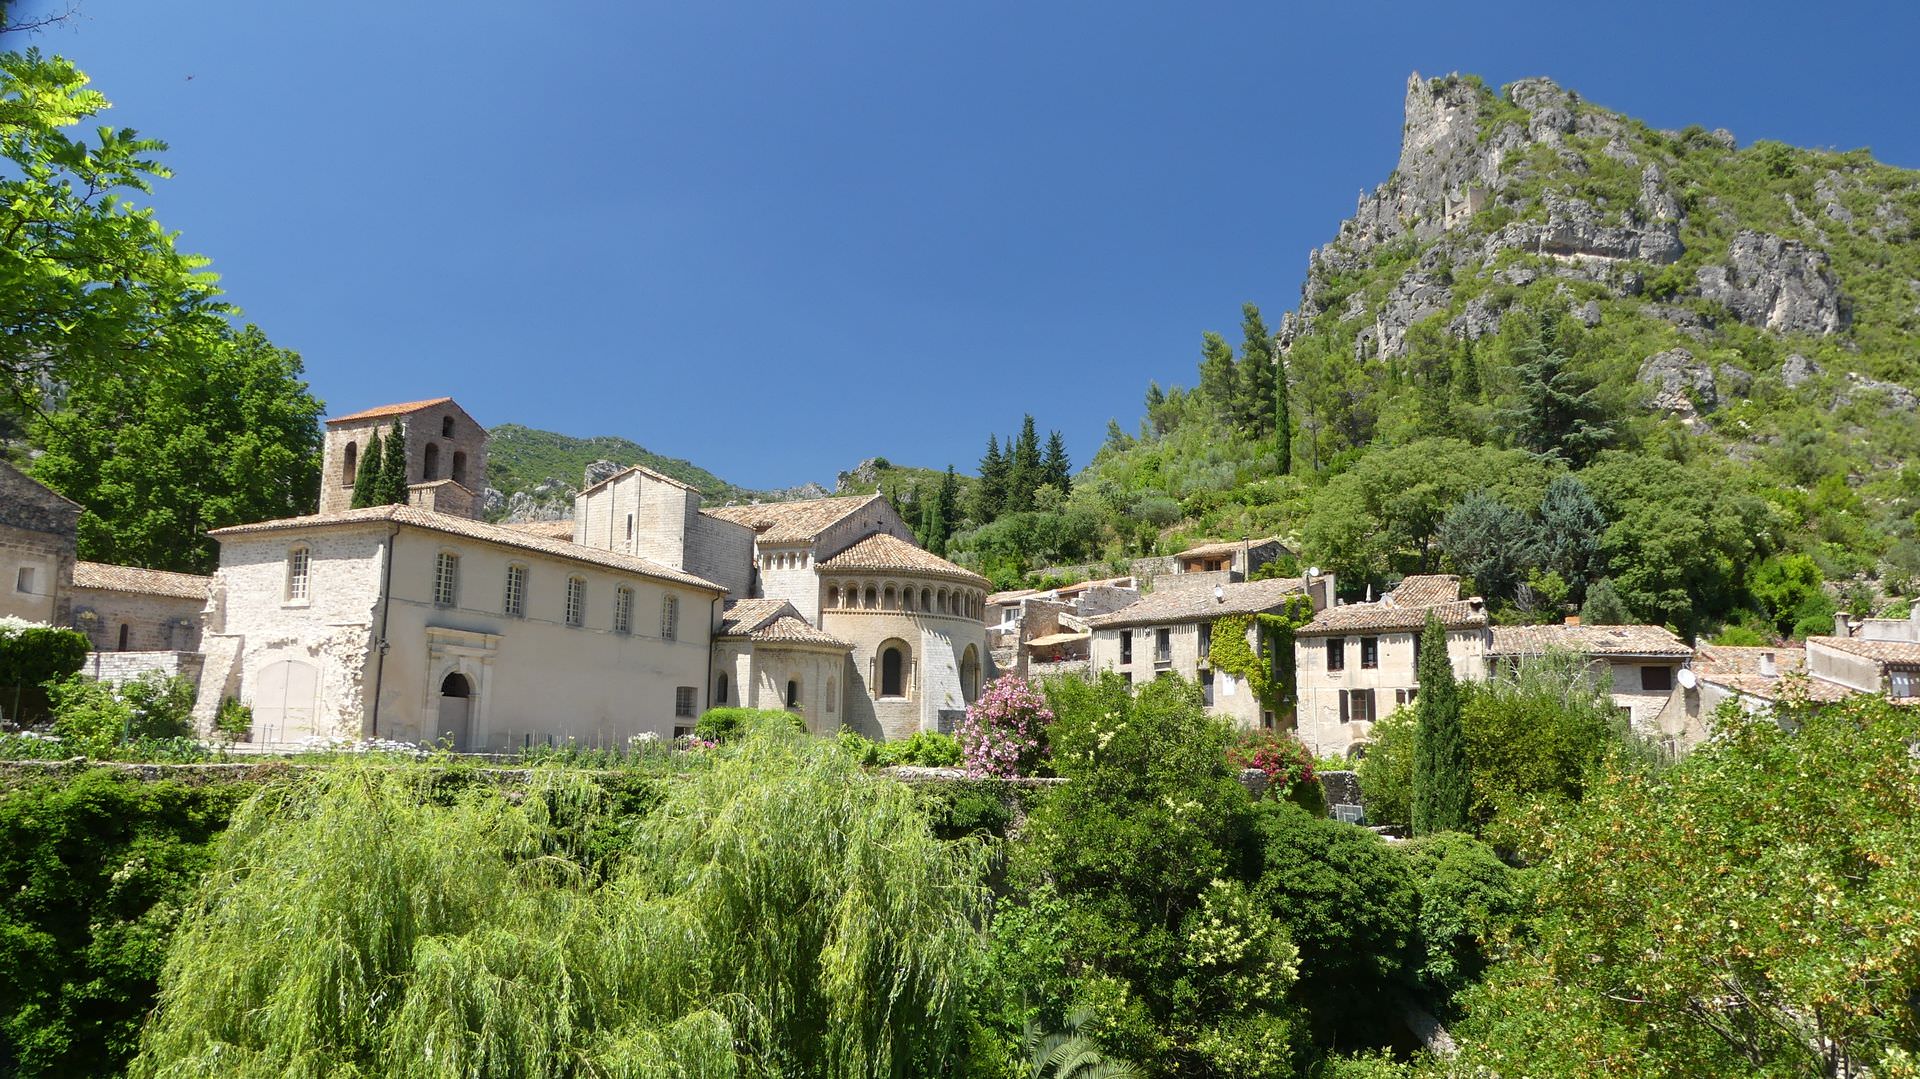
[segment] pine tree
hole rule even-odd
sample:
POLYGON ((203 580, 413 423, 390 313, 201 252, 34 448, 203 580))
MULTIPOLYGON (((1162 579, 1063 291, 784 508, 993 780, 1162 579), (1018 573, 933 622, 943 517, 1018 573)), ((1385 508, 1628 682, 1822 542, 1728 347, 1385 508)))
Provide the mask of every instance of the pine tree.
POLYGON ((382 439, 377 429, 369 439, 366 447, 356 466, 354 491, 351 501, 351 508, 364 508, 380 504, 378 497, 383 479, 384 464, 382 439))
POLYGON ((1454 370, 1450 381, 1456 405, 1478 403, 1482 397, 1482 386, 1475 344, 1471 338, 1463 338, 1454 356, 1454 370))
POLYGON ((1618 625, 1631 623, 1632 617, 1610 579, 1602 578, 1589 587, 1581 613, 1582 623, 1590 625, 1618 625))
POLYGON ((1460 716, 1460 697, 1448 651, 1446 633, 1435 613, 1429 612, 1420 640, 1421 645, 1417 668, 1420 689, 1415 701, 1416 729, 1411 821, 1415 836, 1460 830, 1467 824, 1470 801, 1470 774, 1460 716))
POLYGON ((1236 390, 1241 403, 1237 410, 1243 430, 1251 437, 1264 438, 1273 433, 1275 381, 1274 343, 1257 306, 1251 302, 1243 304, 1243 339, 1236 390))
POLYGON ((956 470, 950 463, 945 475, 931 497, 927 499, 922 517, 924 532, 923 546, 937 555, 945 556, 948 539, 952 534, 958 513, 959 487, 956 470))
POLYGON ((1575 476, 1562 475, 1549 485, 1540 503, 1537 547, 1541 563, 1548 570, 1558 574, 1570 588, 1572 597, 1579 598, 1590 584, 1604 572, 1605 562, 1600 543, 1609 523, 1583 482, 1575 476))
POLYGON ((1020 434, 1014 444, 1010 455, 1005 498, 1006 512, 1024 512, 1032 510, 1034 489, 1044 482, 1041 452, 1034 418, 1029 414, 1024 417, 1020 434))
POLYGON ((1285 355, 1276 350, 1275 359, 1274 430, 1276 442, 1278 469, 1281 474, 1290 474, 1292 464, 1292 425, 1289 376, 1285 355))
POLYGON ((1057 430, 1052 430, 1047 441, 1041 465, 1042 483, 1051 484, 1064 496, 1070 493, 1072 485, 1070 463, 1061 433, 1057 430))
POLYGON ((408 460, 404 421, 395 424, 390 433, 385 448, 379 484, 374 496, 374 505, 405 504, 408 499, 408 460))
POLYGON ((1231 425, 1237 418, 1239 399, 1237 388, 1239 377, 1234 361, 1232 349, 1218 333, 1208 331, 1203 334, 1202 358, 1199 365, 1200 391, 1208 400, 1217 415, 1231 425))
POLYGON ((1544 458, 1561 460, 1578 469, 1614 436, 1613 427, 1604 421, 1594 382, 1574 369, 1564 335, 1559 331, 1558 317, 1551 309, 1515 315, 1523 321, 1513 352, 1520 399, 1518 406, 1501 410, 1499 416, 1513 444, 1544 458))
POLYGON ((977 523, 983 525, 996 520, 1004 508, 1008 465, 999 447, 997 437, 990 433, 988 446, 979 466, 979 481, 975 486, 973 514, 977 523))

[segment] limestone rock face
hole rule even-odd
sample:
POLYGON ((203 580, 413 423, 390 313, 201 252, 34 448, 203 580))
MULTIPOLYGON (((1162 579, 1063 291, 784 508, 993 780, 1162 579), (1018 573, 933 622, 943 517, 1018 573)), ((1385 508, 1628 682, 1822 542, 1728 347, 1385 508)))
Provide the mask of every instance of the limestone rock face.
POLYGON ((619 473, 624 469, 615 462, 604 458, 592 462, 585 466, 583 474, 582 489, 592 486, 619 473))
POLYGON ((1775 332, 1833 334, 1849 326, 1851 309, 1830 273, 1826 254, 1794 241, 1752 230, 1742 230, 1736 235, 1724 265, 1702 267, 1697 274, 1697 286, 1702 297, 1722 304, 1743 322, 1775 332))
POLYGON ((1505 249, 1570 258, 1591 258, 1613 260, 1643 259, 1660 265, 1677 261, 1684 251, 1676 221, 1679 207, 1673 206, 1675 218, 1640 226, 1605 224, 1598 210, 1583 200, 1548 193, 1544 200, 1547 212, 1546 223, 1522 222, 1511 223, 1487 239, 1486 256, 1489 260, 1505 249))
POLYGON ((869 458, 860 462, 854 469, 837 473, 836 485, 837 493, 846 494, 860 485, 868 485, 877 483, 882 467, 880 458, 869 458))
POLYGON ((545 482, 528 491, 515 492, 506 499, 502 523, 511 524, 572 519, 575 491, 569 485, 545 482))
POLYGON ((1404 352, 1408 330, 1414 324, 1430 316, 1447 310, 1451 300, 1451 290, 1438 276, 1417 270, 1407 274, 1395 287, 1383 305, 1376 326, 1377 343, 1382 356, 1398 356, 1404 352))
POLYGON ((1847 375, 1849 386, 1836 395, 1835 406, 1844 406, 1850 404, 1862 395, 1882 395, 1887 406, 1904 413, 1912 413, 1920 408, 1920 395, 1916 395, 1914 391, 1898 384, 1877 380, 1855 373, 1847 375))
POLYGON ((1790 355, 1783 365, 1781 375, 1784 385, 1790 389, 1798 387, 1810 379, 1822 373, 1821 366, 1804 355, 1796 353, 1790 355))
POLYGON ((1637 376, 1638 382, 1655 388, 1651 403, 1654 408, 1683 416, 1710 411, 1718 404, 1717 388, 1711 367, 1684 348, 1676 348, 1654 354, 1643 361, 1637 376))

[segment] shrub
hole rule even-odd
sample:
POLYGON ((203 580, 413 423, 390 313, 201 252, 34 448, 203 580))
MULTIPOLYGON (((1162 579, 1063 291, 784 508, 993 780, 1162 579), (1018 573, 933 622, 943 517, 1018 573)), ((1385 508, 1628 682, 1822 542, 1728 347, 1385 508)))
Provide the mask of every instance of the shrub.
POLYGON ((1413 771, 1413 752, 1416 727, 1412 711, 1401 706, 1374 725, 1371 733, 1371 744, 1356 766, 1367 818, 1370 822, 1407 828, 1411 822, 1413 771))
POLYGON ((214 723, 214 730, 232 740, 241 740, 250 737, 253 717, 251 708, 241 703, 238 699, 229 697, 223 699, 217 712, 214 723))
POLYGON ((901 765, 925 767, 952 767, 962 763, 962 751, 958 742, 953 736, 931 731, 918 731, 908 739, 881 743, 878 750, 879 763, 886 765, 901 765))
POLYGON ((1007 778, 1036 772, 1046 753, 1046 727, 1054 718, 1046 698, 1017 676, 1009 674, 997 679, 969 706, 959 732, 959 742, 970 775, 1007 778))
POLYGON ((1293 736, 1264 730, 1238 731, 1228 751, 1228 760, 1235 768, 1259 770, 1267 777, 1266 795, 1276 799, 1292 801, 1311 813, 1324 813, 1326 809, 1324 796, 1317 778, 1313 754, 1293 736))
POLYGON ((0 713, 13 722, 22 723, 40 719, 48 713, 48 700, 43 687, 48 683, 67 679, 80 670, 90 649, 89 638, 76 630, 56 628, 11 618, 0 619, 0 692, 0 713))
POLYGON ((778 710, 737 707, 719 707, 707 710, 695 723, 695 737, 704 741, 722 743, 735 740, 764 724, 776 730, 796 730, 801 733, 808 733, 804 719, 795 713, 778 710))
POLYGON ((76 674, 48 687, 55 714, 54 732, 71 748, 94 757, 110 756, 115 746, 125 743, 163 742, 188 738, 192 732, 191 711, 195 690, 189 680, 149 672, 140 678, 116 685, 76 674))
POLYGON ((1489 846, 1459 832, 1416 839, 1405 847, 1416 877, 1419 895, 1417 975, 1421 983, 1443 1000, 1480 978, 1497 943, 1517 917, 1522 903, 1514 871, 1501 862, 1489 846))

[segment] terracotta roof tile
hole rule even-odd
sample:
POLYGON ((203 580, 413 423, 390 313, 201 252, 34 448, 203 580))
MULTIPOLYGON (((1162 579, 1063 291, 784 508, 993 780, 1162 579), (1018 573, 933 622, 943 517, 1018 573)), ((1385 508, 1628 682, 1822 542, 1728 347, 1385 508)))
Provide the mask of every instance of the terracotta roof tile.
POLYGON ((990 583, 985 577, 932 554, 906 541, 887 533, 877 533, 861 539, 832 557, 817 564, 821 573, 856 572, 898 572, 949 579, 983 588, 989 587, 990 583))
POLYGON ((1304 593, 1302 582, 1297 579, 1275 578, 1261 581, 1222 584, 1223 599, 1216 601, 1212 588, 1161 588, 1117 611, 1087 618, 1086 623, 1094 629, 1122 628, 1131 626, 1180 624, 1207 621, 1223 616, 1270 612, 1280 609, 1292 596, 1304 593))
POLYGON ((1284 543, 1277 537, 1264 537, 1253 539, 1234 541, 1219 541, 1199 545, 1177 553, 1176 558, 1204 557, 1234 553, 1251 548, 1276 543, 1284 548, 1284 543))
POLYGON ((501 527, 571 543, 575 532, 575 522, 571 520, 554 520, 550 521, 533 521, 506 523, 501 527))
POLYGON ((831 526, 881 496, 875 494, 701 509, 704 514, 751 527, 768 543, 805 543, 814 539, 831 526))
POLYGON ((74 564, 73 587, 156 595, 187 599, 204 600, 210 595, 213 581, 212 577, 83 561, 74 564))
POLYGON ((752 598, 727 602, 716 635, 725 636, 743 635, 771 621, 785 612, 798 613, 788 601, 770 598, 752 598))
POLYGON ((812 626, 796 613, 777 618, 749 634, 749 638, 755 642, 805 644, 834 648, 845 651, 852 651, 852 645, 812 626))
POLYGON ((1488 621, 1484 605, 1465 600, 1409 607, 1393 605, 1383 601, 1349 604, 1322 610, 1312 622, 1296 631, 1298 636, 1316 636, 1367 630, 1392 631, 1416 631, 1423 628, 1429 611, 1436 614, 1446 629, 1462 629, 1486 626, 1488 621))
POLYGON ((1822 679, 1809 677, 1805 670, 1805 650, 1797 646, 1761 647, 1715 645, 1701 645, 1696 648, 1690 668, 1698 679, 1761 700, 1774 700, 1792 690, 1803 693, 1812 701, 1826 704, 1855 694, 1853 689, 1822 679), (1763 656, 1773 655, 1774 674, 1761 674, 1763 656))
POLYGON ((1920 643, 1866 639, 1853 637, 1816 636, 1807 638, 1808 645, 1816 644, 1885 664, 1920 665, 1920 643))
POLYGON ((1590 656, 1689 657, 1694 650, 1664 627, 1648 625, 1556 625, 1496 625, 1491 627, 1491 656, 1537 656, 1552 650, 1561 650, 1590 656))
POLYGON ((1452 575, 1412 575, 1403 578, 1395 588, 1382 597, 1381 602, 1400 607, 1425 607, 1459 600, 1459 577, 1452 575))
POLYGON ((410 414, 427 408, 451 402, 453 398, 444 396, 438 398, 379 406, 350 414, 331 418, 325 421, 328 425, 356 421, 362 421, 410 414))
POLYGON ((767 643, 806 644, 850 650, 853 646, 809 624, 789 602, 770 598, 756 598, 731 602, 726 606, 716 637, 767 643))
POLYGON ((530 532, 406 506, 389 505, 247 524, 212 530, 208 533, 214 537, 365 524, 385 521, 559 557, 717 593, 725 593, 723 586, 649 560, 545 537, 530 532))

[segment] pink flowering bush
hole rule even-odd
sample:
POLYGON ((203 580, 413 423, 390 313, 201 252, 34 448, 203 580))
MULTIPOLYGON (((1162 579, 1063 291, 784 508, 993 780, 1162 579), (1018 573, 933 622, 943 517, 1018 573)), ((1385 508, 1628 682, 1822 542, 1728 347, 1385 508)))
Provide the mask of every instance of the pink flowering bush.
POLYGON ((1237 767, 1256 769, 1264 773, 1268 781, 1267 793, 1277 799, 1293 800, 1315 810, 1313 799, 1320 797, 1312 753, 1292 736, 1262 730, 1240 732, 1227 753, 1228 762, 1237 767))
POLYGON ((1045 728, 1054 718, 1044 696, 1025 681, 1010 673, 992 682, 969 709, 957 732, 965 768, 970 776, 1004 778, 1033 774, 1045 755, 1045 728))

